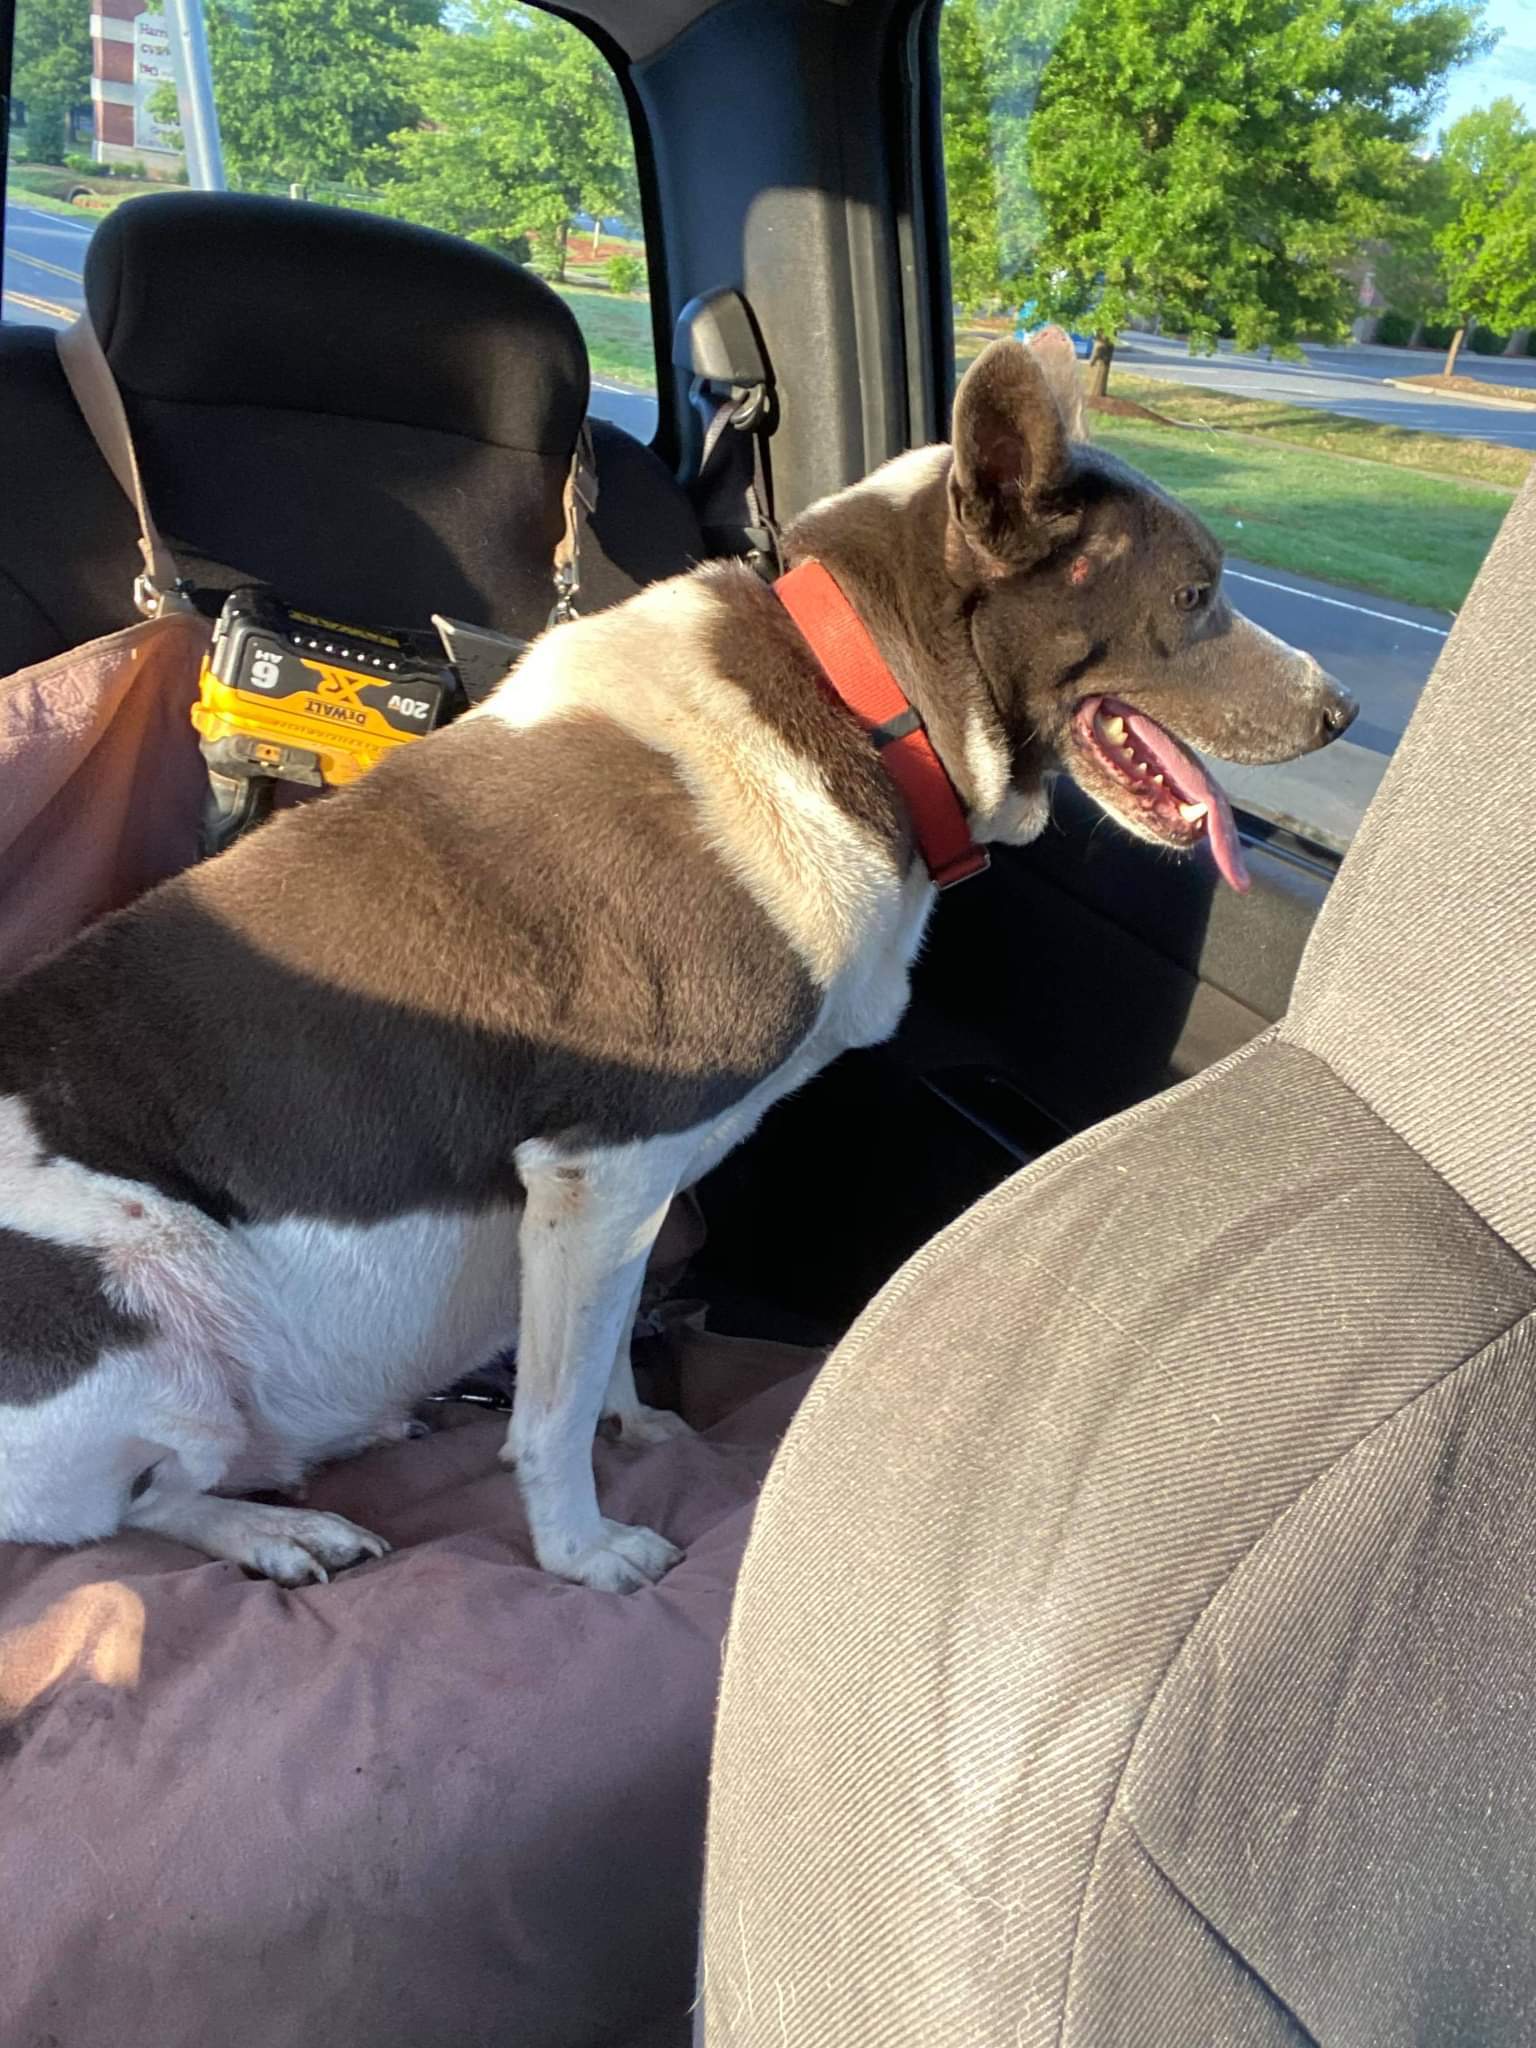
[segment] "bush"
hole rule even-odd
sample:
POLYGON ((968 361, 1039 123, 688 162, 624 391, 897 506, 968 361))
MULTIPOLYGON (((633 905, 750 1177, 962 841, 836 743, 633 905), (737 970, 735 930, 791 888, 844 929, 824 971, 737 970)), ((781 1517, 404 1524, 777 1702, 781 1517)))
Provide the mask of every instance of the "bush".
POLYGON ((605 273, 608 287, 617 294, 631 294, 642 288, 646 273, 643 259, 633 254, 619 253, 608 260, 605 273))
POLYGON ((78 176, 96 175, 98 169, 90 155, 80 151, 73 151, 66 154, 64 161, 66 167, 78 176))
POLYGON ((1465 345, 1470 351, 1483 356, 1492 356, 1502 354, 1508 337, 1488 327, 1480 326, 1473 330, 1465 345))
POLYGON ((1448 349, 1456 331, 1454 326, 1448 323, 1426 322, 1421 333, 1421 344, 1427 348, 1443 351, 1448 349))
POLYGON ((1377 320, 1376 341, 1381 345, 1395 347, 1406 347, 1411 337, 1416 323, 1409 315, 1394 311, 1388 311, 1377 320))
POLYGON ((471 232, 466 238, 477 245, 491 249, 523 267, 528 267, 531 253, 531 243, 526 235, 513 233, 500 229, 483 229, 471 232))
POLYGON ((25 134, 27 155, 36 163, 62 166, 65 159, 65 124, 62 110, 55 107, 37 106, 30 109, 25 134))

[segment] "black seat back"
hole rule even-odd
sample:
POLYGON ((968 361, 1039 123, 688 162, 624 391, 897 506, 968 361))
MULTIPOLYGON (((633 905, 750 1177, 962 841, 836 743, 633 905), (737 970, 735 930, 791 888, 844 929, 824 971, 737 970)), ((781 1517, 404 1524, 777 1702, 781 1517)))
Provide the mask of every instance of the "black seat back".
MULTIPOLYGON (((590 388, 584 343, 568 306, 536 277, 484 248, 379 217, 316 205, 238 195, 177 193, 128 202, 97 228, 86 259, 86 300, 125 400, 153 508, 167 536, 193 557, 271 582, 290 599, 363 621, 422 625, 435 610, 527 637, 544 625, 552 600, 551 557, 562 528, 561 494, 590 388)), ((134 521, 82 424, 42 329, 0 329, 0 466, 10 485, 0 506, 0 674, 131 621, 134 521)), ((616 600, 645 579, 683 569, 699 552, 696 520, 663 465, 627 437, 606 428, 598 436, 600 507, 583 566, 585 607, 616 600)))

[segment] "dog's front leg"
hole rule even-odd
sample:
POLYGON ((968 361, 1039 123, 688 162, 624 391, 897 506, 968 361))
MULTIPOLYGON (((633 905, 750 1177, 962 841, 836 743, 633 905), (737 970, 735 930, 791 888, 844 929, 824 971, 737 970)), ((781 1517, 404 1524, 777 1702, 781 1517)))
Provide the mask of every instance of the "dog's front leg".
POLYGON ((156 1483, 128 1511, 121 1526, 152 1531, 197 1548, 213 1558, 233 1561, 291 1588, 328 1580, 330 1571, 389 1552, 391 1546, 381 1538, 332 1513, 216 1496, 177 1486, 174 1481, 166 1486, 156 1483))
POLYGON ((638 1144, 585 1155, 562 1154, 541 1143, 521 1147, 516 1160, 527 1197, 520 1228, 521 1301, 516 1394, 503 1459, 516 1467, 536 1558, 543 1569, 602 1591, 631 1591, 658 1578, 682 1553, 654 1532, 609 1521, 599 1513, 592 1461, 593 1438, 620 1346, 630 1335, 650 1251, 675 1188, 677 1164, 664 1145, 638 1144))

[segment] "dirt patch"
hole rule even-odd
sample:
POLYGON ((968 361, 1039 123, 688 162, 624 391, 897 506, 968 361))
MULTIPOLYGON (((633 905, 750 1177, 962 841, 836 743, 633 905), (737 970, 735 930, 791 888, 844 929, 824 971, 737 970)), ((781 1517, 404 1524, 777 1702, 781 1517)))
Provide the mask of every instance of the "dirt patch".
POLYGON ((1482 381, 1457 374, 1434 373, 1390 380, 1398 387, 1431 390, 1454 396, 1473 397, 1518 405, 1536 405, 1536 388, 1523 387, 1482 381))
POLYGON ((1187 424, 1168 417, 1136 401, 1110 395, 1100 396, 1087 396, 1084 401, 1087 410, 1124 418, 1136 419, 1162 426, 1182 427, 1187 424))

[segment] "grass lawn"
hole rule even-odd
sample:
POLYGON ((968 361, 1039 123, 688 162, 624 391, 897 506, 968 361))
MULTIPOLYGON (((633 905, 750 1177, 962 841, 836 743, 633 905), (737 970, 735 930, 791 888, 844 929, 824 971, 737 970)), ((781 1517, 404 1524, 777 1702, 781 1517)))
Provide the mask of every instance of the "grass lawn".
POLYGON ((1110 378, 1110 395, 1137 401, 1184 424, 1204 424, 1306 446, 1325 453, 1350 456, 1449 477, 1497 483, 1511 489, 1519 488, 1536 457, 1531 452, 1484 440, 1432 435, 1322 411, 1115 371, 1110 378))
POLYGON ((165 182, 134 179, 82 179, 66 171, 49 166, 10 166, 7 177, 6 199, 39 211, 94 223, 127 199, 145 194, 184 189, 165 182), (77 205, 62 195, 69 189, 87 185, 92 195, 89 201, 77 205))
POLYGON ((99 212, 76 206, 45 193, 35 191, 13 179, 7 182, 6 194, 9 201, 43 213, 61 216, 78 221, 93 221, 100 218, 99 212))
POLYGON ((619 297, 610 291, 565 283, 554 287, 571 307, 586 341, 594 378, 615 381, 648 392, 656 390, 656 356, 649 299, 641 297, 619 297))
POLYGON ((1453 481, 1373 461, 1343 460, 1323 449, 1232 434, 1200 434, 1097 414, 1091 416, 1093 438, 1189 503, 1230 551, 1263 564, 1431 607, 1459 609, 1513 495, 1483 483, 1453 481))

